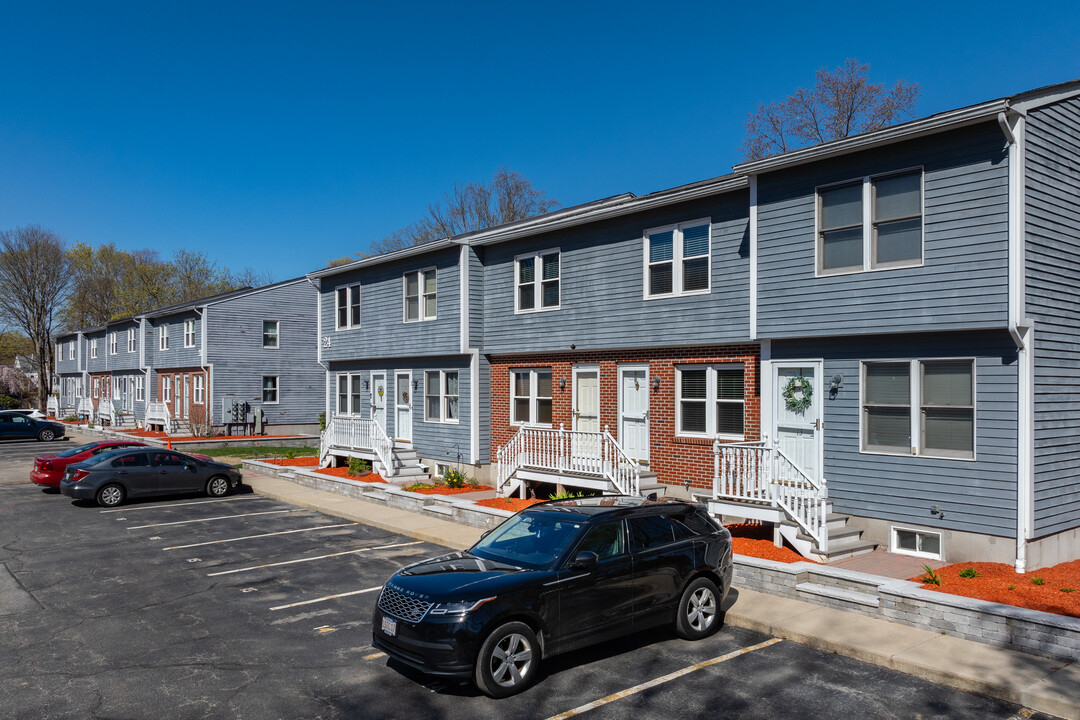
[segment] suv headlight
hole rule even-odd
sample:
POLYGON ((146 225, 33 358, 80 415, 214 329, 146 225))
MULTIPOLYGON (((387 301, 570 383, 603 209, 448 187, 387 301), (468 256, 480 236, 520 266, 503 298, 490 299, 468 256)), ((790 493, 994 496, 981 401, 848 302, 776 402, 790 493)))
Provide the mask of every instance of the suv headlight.
POLYGON ((448 602, 435 604, 429 611, 429 615, 464 615, 477 609, 483 605, 495 599, 495 596, 476 601, 448 602))

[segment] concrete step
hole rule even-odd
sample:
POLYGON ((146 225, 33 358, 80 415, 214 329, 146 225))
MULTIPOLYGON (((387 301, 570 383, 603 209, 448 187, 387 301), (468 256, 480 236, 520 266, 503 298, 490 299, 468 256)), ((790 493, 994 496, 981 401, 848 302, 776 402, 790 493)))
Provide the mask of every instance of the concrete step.
POLYGON ((872 595, 845 588, 809 583, 796 583, 796 590, 800 592, 841 601, 841 602, 855 604, 870 607, 879 607, 880 603, 879 599, 876 595, 872 595))
POLYGON ((866 541, 862 541, 836 546, 830 541, 829 551, 821 553, 829 562, 833 561, 870 553, 877 547, 875 543, 866 541))

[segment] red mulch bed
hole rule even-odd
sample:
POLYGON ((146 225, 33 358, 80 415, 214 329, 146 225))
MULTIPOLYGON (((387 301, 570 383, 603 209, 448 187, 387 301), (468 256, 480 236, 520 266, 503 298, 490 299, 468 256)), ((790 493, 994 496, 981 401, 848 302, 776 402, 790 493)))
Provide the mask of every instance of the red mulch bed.
POLYGON ((349 475, 349 467, 339 467, 337 468, 325 468, 317 470, 315 472, 341 478, 359 482, 374 483, 383 483, 387 482, 377 473, 372 473, 362 476, 357 476, 349 475))
POLYGON ((452 495, 459 494, 492 490, 493 488, 481 485, 476 487, 467 486, 460 488, 451 488, 444 486, 439 486, 431 488, 422 488, 408 491, 420 494, 433 495, 452 495))
POLYGON ((117 431, 135 437, 168 438, 167 434, 161 431, 153 431, 138 429, 134 430, 123 430, 117 431))
POLYGON ((748 523, 740 523, 726 526, 733 536, 733 552, 736 554, 785 563, 806 562, 815 562, 804 557, 787 545, 777 548, 773 542, 773 531, 771 526, 748 523))
POLYGON ((197 436, 180 436, 170 437, 173 442, 199 441, 212 440, 262 440, 280 438, 300 437, 295 435, 282 435, 238 436, 220 435, 216 436, 199 437, 197 436))
MULTIPOLYGON (((936 571, 942 579, 942 586, 923 584, 924 589, 1062 615, 1080 617, 1080 560, 1076 560, 1019 575, 1010 564, 977 562, 953 564, 941 568, 936 571), (974 578, 959 577, 959 572, 968 566, 973 568, 982 576, 974 578), (1031 581, 1040 577, 1045 583, 1039 586, 1031 581), (1071 588, 1072 592, 1061 591, 1071 588)), ((916 582, 922 582, 921 575, 911 579, 916 582)))
POLYGON ((284 458, 278 458, 262 459, 261 462, 282 466, 305 467, 316 467, 319 463, 319 458, 315 456, 310 457, 284 458))
POLYGON ((483 500, 476 501, 476 505, 484 506, 516 512, 532 505, 544 501, 539 499, 499 498, 492 498, 483 500))

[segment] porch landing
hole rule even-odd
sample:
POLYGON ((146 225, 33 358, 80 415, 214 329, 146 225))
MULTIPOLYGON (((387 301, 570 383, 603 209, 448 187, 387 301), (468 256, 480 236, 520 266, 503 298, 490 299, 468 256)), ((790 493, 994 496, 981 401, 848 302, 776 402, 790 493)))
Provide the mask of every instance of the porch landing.
POLYGON ((935 570, 949 564, 945 562, 893 553, 878 548, 871 552, 830 562, 829 567, 864 573, 896 579, 908 580, 923 573, 923 564, 928 565, 935 570))

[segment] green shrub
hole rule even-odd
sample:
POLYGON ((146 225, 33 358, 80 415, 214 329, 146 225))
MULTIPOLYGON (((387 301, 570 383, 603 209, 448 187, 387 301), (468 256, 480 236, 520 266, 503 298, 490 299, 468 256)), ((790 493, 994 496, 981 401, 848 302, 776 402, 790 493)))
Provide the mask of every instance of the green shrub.
POLYGON ((1070 593, 1075 591, 1075 588, 1060 588, 1060 591, 1066 593, 1070 593))
POLYGON ((71 415, 64 417, 62 421, 72 423, 78 422, 78 416, 76 415, 71 415))
POLYGON ((1041 577, 1034 577, 1031 581, 1033 585, 1041 586, 1045 584, 1045 580, 1041 577))
POLYGON ((290 447, 285 450, 284 454, 285 458, 291 460, 297 457, 298 451, 294 448, 290 447))
POLYGON ((325 411, 318 414, 318 418, 320 427, 320 432, 325 431, 326 427, 326 415, 325 411))
POLYGON ((445 468, 441 477, 447 488, 456 489, 462 488, 469 481, 469 477, 466 473, 451 467, 445 468))
POLYGON ((433 489, 435 485, 428 483, 415 483, 404 488, 405 491, 415 491, 425 489, 433 489))
POLYGON ((348 475, 361 475, 371 470, 371 462, 365 459, 364 459, 354 457, 349 459, 348 466, 348 475))
POLYGON ((934 571, 934 569, 927 564, 922 565, 924 573, 919 579, 925 584, 939 586, 941 586, 942 582, 941 576, 934 571))
POLYGON ((13 397, 6 395, 0 395, 0 409, 15 409, 20 407, 20 403, 13 397))
POLYGON ((580 492, 575 493, 567 491, 556 493, 549 495, 549 500, 560 500, 580 498, 584 497, 584 493, 580 492))
POLYGON ((967 567, 958 572, 959 577, 971 579, 981 577, 981 574, 977 572, 974 567, 967 567))

